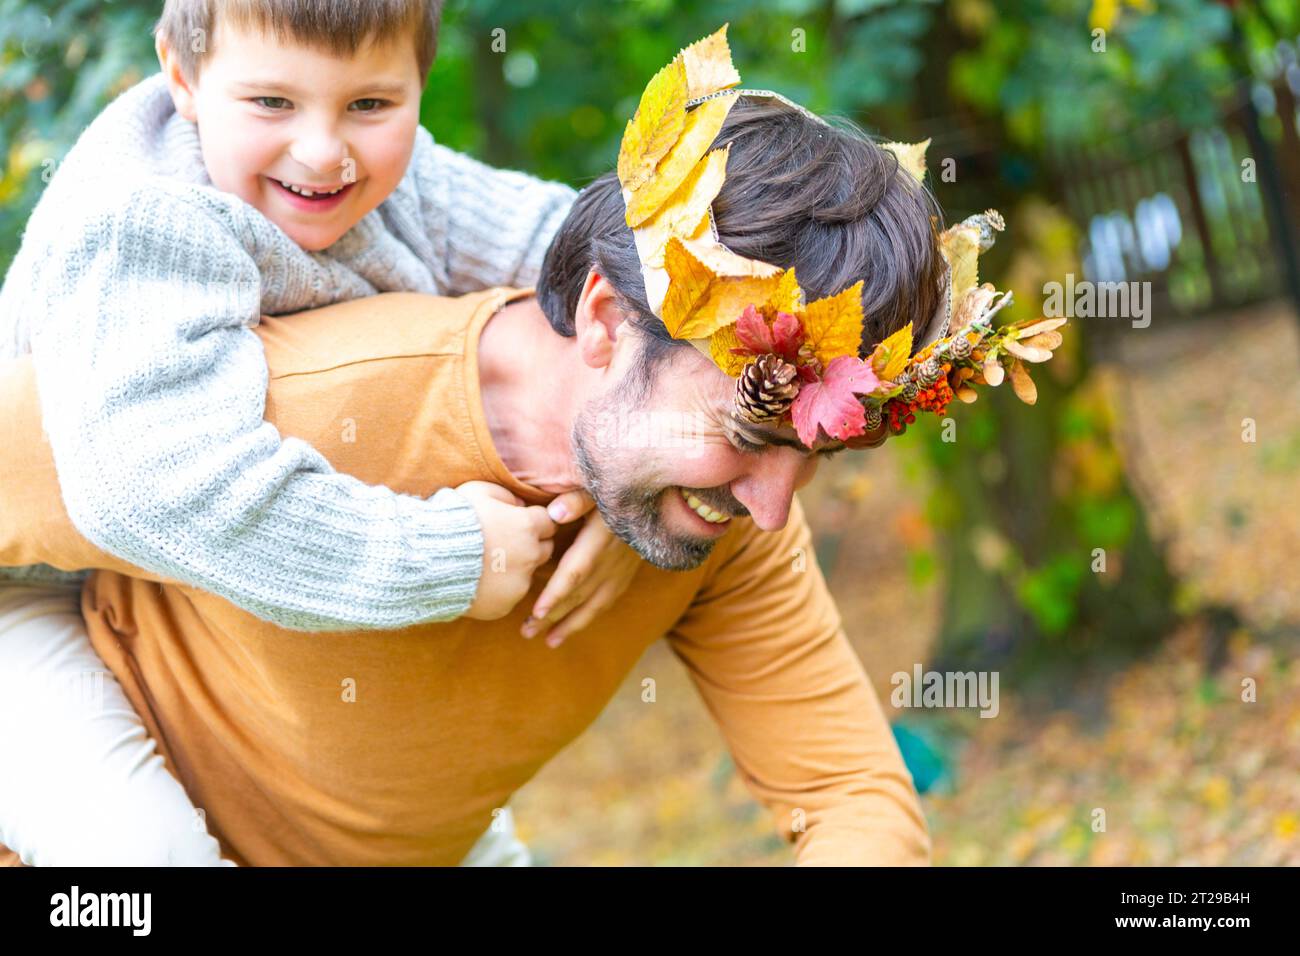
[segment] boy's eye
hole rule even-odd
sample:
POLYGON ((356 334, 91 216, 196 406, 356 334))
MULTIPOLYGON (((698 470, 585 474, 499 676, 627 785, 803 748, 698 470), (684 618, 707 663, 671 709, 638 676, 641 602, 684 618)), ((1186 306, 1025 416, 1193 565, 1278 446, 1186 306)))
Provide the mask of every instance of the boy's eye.
POLYGON ((254 97, 252 101, 262 107, 274 111, 279 111, 289 107, 291 105, 289 101, 282 97, 265 96, 263 97, 254 97))
POLYGON ((840 454, 846 450, 847 446, 842 446, 832 450, 819 452, 818 456, 823 459, 829 459, 840 454))
POLYGON ((759 443, 753 442, 736 433, 733 437, 733 441, 737 448, 743 452, 754 453, 761 452, 768 446, 764 443, 759 443))
POLYGON ((387 105, 387 101, 375 98, 365 98, 353 102, 349 108, 355 108, 360 112, 373 112, 378 110, 387 105))

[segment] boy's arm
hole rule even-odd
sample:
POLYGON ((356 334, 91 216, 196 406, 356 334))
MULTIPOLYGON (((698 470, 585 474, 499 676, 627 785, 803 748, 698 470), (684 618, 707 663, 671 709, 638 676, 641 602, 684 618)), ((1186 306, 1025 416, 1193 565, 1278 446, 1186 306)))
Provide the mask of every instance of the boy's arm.
POLYGON ((434 142, 430 133, 420 127, 412 160, 412 180, 432 247, 433 266, 444 286, 443 294, 452 295, 498 286, 532 286, 536 282, 546 249, 572 205, 576 192, 565 184, 544 181, 521 172, 497 169, 434 142))
POLYGON ((793 845, 798 865, 888 865, 929 863, 930 839, 916 792, 875 693, 849 643, 811 549, 811 537, 796 498, 786 529, 766 534, 751 526, 731 532, 746 535, 723 561, 669 636, 669 645, 684 664, 727 740, 742 780, 770 812, 780 835, 793 845))
POLYGON ((401 627, 460 616, 473 601, 482 565, 482 536, 474 508, 454 490, 445 489, 425 501, 335 473, 323 457, 302 441, 282 438, 264 418, 268 373, 261 343, 250 327, 260 318, 261 282, 257 267, 218 208, 152 186, 134 191, 121 203, 86 218, 43 260, 37 300, 48 305, 33 334, 32 353, 45 424, 68 513, 78 530, 94 545, 152 573, 210 591, 279 626, 307 630, 401 627))

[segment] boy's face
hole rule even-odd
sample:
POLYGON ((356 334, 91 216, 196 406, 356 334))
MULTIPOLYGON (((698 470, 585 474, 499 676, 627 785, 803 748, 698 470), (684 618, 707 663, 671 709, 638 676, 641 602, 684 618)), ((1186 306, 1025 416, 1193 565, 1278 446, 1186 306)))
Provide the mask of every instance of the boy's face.
POLYGON ((326 249, 389 196, 405 174, 414 146, 422 86, 412 37, 378 47, 372 43, 343 58, 219 21, 196 83, 188 83, 164 45, 158 49, 178 111, 198 126, 205 166, 214 185, 252 204, 305 250, 326 249), (294 192, 289 185, 314 192, 311 198, 294 192))

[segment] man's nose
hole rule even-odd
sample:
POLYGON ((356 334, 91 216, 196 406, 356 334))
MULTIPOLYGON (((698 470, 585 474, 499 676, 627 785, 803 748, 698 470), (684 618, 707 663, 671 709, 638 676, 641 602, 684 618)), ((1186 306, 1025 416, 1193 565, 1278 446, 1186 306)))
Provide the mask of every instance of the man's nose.
POLYGON ((773 448, 754 457, 753 464, 742 477, 733 481, 730 486, 731 493, 748 509, 756 525, 763 531, 778 531, 786 526, 794 492, 811 480, 817 468, 818 459, 810 458, 791 448, 773 448))
POLYGON ((290 155, 297 163, 319 175, 328 175, 342 165, 348 154, 347 145, 331 123, 319 121, 311 124, 298 133, 289 151, 290 155))

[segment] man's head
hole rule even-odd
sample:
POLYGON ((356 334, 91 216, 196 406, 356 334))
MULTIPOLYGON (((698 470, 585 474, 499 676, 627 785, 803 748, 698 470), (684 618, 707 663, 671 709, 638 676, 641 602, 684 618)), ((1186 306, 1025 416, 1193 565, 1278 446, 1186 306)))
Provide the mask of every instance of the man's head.
POLYGON ((435 55, 442 0, 168 0, 156 29, 156 48, 178 112, 197 125, 206 168, 214 185, 256 207, 304 249, 326 249, 389 196, 405 174, 414 147, 422 88, 435 55))
MULTIPOLYGON (((727 526, 726 517, 750 515, 762 530, 778 530, 785 525, 794 490, 811 479, 819 459, 841 447, 837 442, 804 449, 789 427, 744 426, 731 415, 735 382, 689 344, 672 338, 648 306, 638 257, 617 178, 610 173, 585 188, 548 250, 538 285, 539 304, 557 333, 576 337, 586 365, 604 370, 604 386, 577 414, 571 438, 576 466, 610 527, 651 563, 670 569, 690 569, 703 561, 727 526)), ((714 145, 731 144, 725 184, 713 205, 719 240, 737 254, 794 270, 809 300, 830 296, 862 279, 865 326, 859 355, 867 355, 876 343, 911 321, 921 339, 937 309, 944 263, 937 244, 938 209, 929 192, 898 167, 897 159, 850 125, 831 128, 779 102, 744 97, 732 109, 714 145)))

